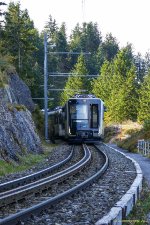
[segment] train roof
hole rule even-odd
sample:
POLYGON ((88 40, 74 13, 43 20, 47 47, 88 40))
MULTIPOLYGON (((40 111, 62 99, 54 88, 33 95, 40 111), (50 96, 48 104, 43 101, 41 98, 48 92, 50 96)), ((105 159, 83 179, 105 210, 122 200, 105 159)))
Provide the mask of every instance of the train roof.
POLYGON ((49 111, 48 110, 48 115, 52 115, 57 113, 61 113, 63 108, 62 106, 58 106, 53 109, 49 111))
POLYGON ((92 94, 76 94, 72 97, 70 98, 96 98, 96 96, 92 94))
POLYGON ((76 99, 80 99, 78 100, 83 99, 87 99, 92 100, 93 98, 93 102, 95 100, 101 100, 99 101, 103 102, 104 105, 104 103, 101 99, 96 97, 95 95, 91 94, 75 94, 74 96, 69 98, 68 101, 71 100, 76 99))

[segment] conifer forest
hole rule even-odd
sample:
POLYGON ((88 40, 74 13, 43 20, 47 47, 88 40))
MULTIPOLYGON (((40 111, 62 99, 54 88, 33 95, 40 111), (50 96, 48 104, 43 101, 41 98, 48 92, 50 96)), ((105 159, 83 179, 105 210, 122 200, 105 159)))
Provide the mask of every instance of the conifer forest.
MULTIPOLYGON (((76 93, 91 93, 103 100, 106 106, 105 119, 105 123, 120 123, 127 120, 137 121, 141 123, 150 120, 150 52, 147 52, 143 58, 139 52, 136 56, 133 52, 132 44, 128 43, 125 47, 119 48, 119 40, 109 32, 104 38, 98 24, 93 22, 78 24, 73 28, 69 38, 67 35, 67 28, 65 22, 58 26, 56 20, 50 15, 42 32, 40 32, 34 27, 34 23, 30 18, 28 10, 21 10, 21 3, 10 2, 5 11, 5 0, 0 3, 0 85, 6 79, 7 73, 17 73, 23 81, 27 84, 30 89, 32 94, 32 98, 43 98, 44 94, 44 74, 43 70, 44 66, 44 32, 47 32, 48 40, 48 98, 54 98, 54 101, 49 101, 48 106, 50 108, 64 104, 68 98, 72 96, 76 93), (62 52, 66 52, 66 54, 59 54, 62 52), (75 52, 79 54, 69 54, 75 52)), ((42 110, 43 106, 43 100, 35 99, 35 102, 42 110)))

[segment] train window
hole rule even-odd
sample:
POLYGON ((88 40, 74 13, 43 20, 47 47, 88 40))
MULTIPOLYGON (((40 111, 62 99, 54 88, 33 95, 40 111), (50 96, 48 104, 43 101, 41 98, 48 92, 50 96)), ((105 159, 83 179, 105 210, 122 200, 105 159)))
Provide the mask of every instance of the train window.
POLYGON ((98 105, 96 104, 92 104, 91 107, 91 128, 98 128, 98 105))
POLYGON ((71 104, 73 103, 69 104, 69 116, 70 120, 69 121, 71 132, 73 134, 75 134, 77 130, 83 129, 88 127, 88 105, 86 104, 82 104, 78 103, 74 104, 75 103, 71 104))
POLYGON ((88 119, 88 106, 85 104, 73 104, 71 105, 70 106, 70 113, 71 119, 77 119, 81 120, 84 119, 82 120, 88 119))

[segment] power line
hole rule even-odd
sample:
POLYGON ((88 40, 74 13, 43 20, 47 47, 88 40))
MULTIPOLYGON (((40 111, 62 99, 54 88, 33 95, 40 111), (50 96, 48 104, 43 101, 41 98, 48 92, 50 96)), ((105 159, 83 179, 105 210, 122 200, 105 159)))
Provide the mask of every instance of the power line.
MULTIPOLYGON (((41 98, 31 98, 34 100, 43 100, 44 98, 45 97, 41 98)), ((54 98, 46 98, 49 100, 54 100, 54 98)))
POLYGON ((58 55, 65 54, 78 55, 82 54, 85 55, 91 55, 91 53, 90 52, 84 53, 86 52, 48 52, 48 54, 60 54, 58 55))
POLYGON ((80 89, 51 89, 51 88, 47 90, 52 91, 75 91, 80 92, 81 91, 82 92, 86 92, 88 90, 80 89))
POLYGON ((87 74, 83 74, 69 73, 51 73, 47 76, 55 77, 53 76, 58 77, 67 77, 71 76, 82 77, 98 77, 99 75, 98 74, 92 75, 94 74, 91 75, 87 74))

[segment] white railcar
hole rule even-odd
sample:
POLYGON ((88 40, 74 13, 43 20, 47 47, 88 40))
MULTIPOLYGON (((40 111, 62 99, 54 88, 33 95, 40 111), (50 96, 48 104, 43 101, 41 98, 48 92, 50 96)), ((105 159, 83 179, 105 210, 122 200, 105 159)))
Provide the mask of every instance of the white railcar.
POLYGON ((76 94, 75 96, 69 99, 63 107, 58 107, 53 110, 54 111, 49 112, 50 130, 50 138, 52 139, 59 138, 63 138, 70 141, 71 142, 92 142, 97 141, 103 139, 104 133, 104 128, 103 124, 104 116, 104 103, 101 99, 97 98, 93 95, 84 95, 76 94))

